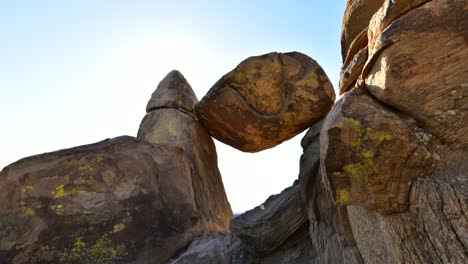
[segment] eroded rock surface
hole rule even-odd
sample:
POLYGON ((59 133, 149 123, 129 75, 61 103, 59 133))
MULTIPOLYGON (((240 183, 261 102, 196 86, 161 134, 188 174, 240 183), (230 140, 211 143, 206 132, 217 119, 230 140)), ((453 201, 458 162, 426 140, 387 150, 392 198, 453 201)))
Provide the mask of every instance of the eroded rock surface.
POLYGON ((237 217, 231 221, 231 233, 213 233, 194 241, 187 250, 177 257, 172 264, 199 263, 242 264, 274 264, 278 263, 287 264, 303 264, 314 263, 315 256, 307 230, 309 225, 303 208, 304 204, 300 192, 300 187, 297 182, 295 185, 286 189, 282 193, 272 196, 263 204, 237 217))
MULTIPOLYGON (((193 175, 194 179, 193 184, 196 205, 199 211, 203 215, 202 220, 206 222, 206 226, 213 231, 225 231, 229 229, 229 223, 233 216, 229 203, 227 199, 218 165, 216 150, 213 140, 210 136, 205 128, 194 116, 194 102, 198 101, 191 87, 185 79, 182 74, 177 71, 172 71, 163 79, 148 104, 157 104, 156 102, 166 100, 165 91, 177 91, 174 103, 159 104, 165 107, 155 108, 147 113, 140 126, 138 133, 138 138, 144 141, 154 144, 167 144, 182 148, 192 160, 194 167, 193 175), (163 95, 162 99, 153 96, 156 95, 163 95), (178 102, 190 102, 190 104, 182 104, 178 102)), ((168 92, 171 97, 174 92, 168 92)))
POLYGON ((90 145, 39 155, 21 160, 5 168, 0 174, 0 235, 0 258, 3 263, 105 263, 137 260, 150 263, 162 263, 181 248, 185 247, 195 236, 200 235, 202 231, 192 188, 192 175, 193 165, 182 149, 168 146, 158 146, 142 142, 130 137, 121 137, 90 145))
POLYGON ((348 217, 347 211, 345 207, 337 207, 327 187, 326 181, 320 171, 320 132, 323 125, 323 120, 315 124, 308 130, 301 143, 304 150, 303 156, 301 156, 299 177, 302 195, 305 203, 306 211, 310 225, 308 231, 312 248, 315 253, 309 263, 364 263, 354 240, 348 217))
POLYGON ((296 52, 289 53, 271 53, 246 59, 232 71, 221 78, 210 90, 196 107, 196 112, 213 137, 242 151, 253 152, 264 150, 275 146, 303 131, 314 122, 324 116, 329 110, 334 102, 335 96, 333 88, 325 73, 317 63, 306 55, 296 52))
POLYGON ((190 244, 193 239, 210 232, 228 230, 232 214, 217 165, 216 151, 212 139, 194 117, 193 107, 197 100, 190 86, 179 72, 173 71, 161 82, 148 104, 149 112, 140 126, 139 138, 121 137, 90 145, 39 155, 21 160, 5 168, 0 174, 0 262, 17 263, 165 263, 190 244))
POLYGON ((274 251, 277 247, 281 246, 284 241, 292 235, 308 221, 303 209, 304 204, 301 196, 299 183, 296 183, 295 185, 286 189, 280 194, 274 195, 267 199, 265 203, 233 219, 230 226, 231 232, 241 238, 243 242, 250 247, 254 251, 265 255, 274 251))
MULTIPOLYGON (((321 169, 326 189, 331 195, 340 212, 344 211, 356 247, 365 263, 465 263, 467 259, 467 240, 468 226, 466 210, 468 189, 467 182, 467 133, 468 127, 466 105, 468 68, 466 64, 468 60, 467 29, 464 25, 468 24, 467 3, 463 0, 436 0, 394 1, 386 0, 362 28, 367 27, 366 34, 359 34, 352 40, 347 40, 352 45, 343 47, 347 52, 340 87, 343 96, 326 118, 321 135, 321 169), (364 65, 361 58, 368 56, 364 65)), ((353 8, 354 1, 349 1, 347 10, 353 8)))

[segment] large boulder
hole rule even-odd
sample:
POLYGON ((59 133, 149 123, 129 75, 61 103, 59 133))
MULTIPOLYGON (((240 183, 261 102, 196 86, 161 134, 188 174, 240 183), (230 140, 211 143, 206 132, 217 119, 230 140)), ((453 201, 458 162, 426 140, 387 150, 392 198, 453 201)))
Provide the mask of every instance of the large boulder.
POLYGON ((289 53, 271 53, 246 59, 233 70, 221 78, 209 91, 196 108, 198 116, 208 129, 211 135, 221 141, 242 151, 253 152, 264 150, 275 146, 303 131, 314 122, 326 115, 333 104, 335 97, 333 88, 328 78, 322 69, 314 60, 303 54, 296 52, 289 53))
POLYGON ((147 108, 149 112, 142 120, 137 137, 143 141, 155 144, 167 144, 182 148, 192 161, 194 167, 193 175, 194 179, 193 183, 196 206, 202 217, 202 221, 206 221, 206 228, 212 231, 225 231, 229 229, 229 223, 233 216, 230 205, 227 199, 222 180, 217 163, 217 155, 214 143, 204 126, 194 117, 194 103, 198 101, 191 87, 180 72, 172 71, 163 79, 147 105, 159 105, 155 108, 147 108), (173 100, 167 100, 170 95, 173 100))
POLYGON ((168 146, 159 146, 141 142, 131 137, 121 137, 93 144, 26 158, 4 168, 0 174, 0 258, 3 263, 121 263, 135 261, 147 263, 163 263, 179 250, 187 245, 196 236, 203 234, 194 196, 192 173, 193 165, 189 158, 182 149, 168 146))

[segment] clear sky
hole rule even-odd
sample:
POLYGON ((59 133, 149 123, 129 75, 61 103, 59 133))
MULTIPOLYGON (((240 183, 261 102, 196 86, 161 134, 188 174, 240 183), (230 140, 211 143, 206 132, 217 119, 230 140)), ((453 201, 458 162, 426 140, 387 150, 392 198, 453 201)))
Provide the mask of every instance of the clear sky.
MULTIPOLYGON (((337 88, 341 63, 340 48, 341 23, 346 1, 299 0, 191 1, 126 1, 84 0, 78 1, 16 0, 1 2, 0 15, 0 169, 22 157, 99 141, 108 138, 123 135, 136 136, 139 124, 144 115, 147 101, 161 79, 172 69, 179 69, 191 84, 200 100, 217 80, 247 57, 272 52, 300 51, 317 60, 337 88)), ((268 196, 279 192, 292 184, 298 175, 301 135, 272 149, 254 154, 244 153, 216 141, 219 164, 228 196, 234 212, 242 212, 262 203, 268 196)))

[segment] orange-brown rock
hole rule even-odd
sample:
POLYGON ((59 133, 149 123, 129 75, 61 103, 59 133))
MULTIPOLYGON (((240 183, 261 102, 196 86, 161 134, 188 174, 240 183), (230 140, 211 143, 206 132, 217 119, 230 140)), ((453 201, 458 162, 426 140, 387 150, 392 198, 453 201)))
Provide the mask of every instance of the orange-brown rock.
MULTIPOLYGON (((342 30, 341 41, 342 53, 343 61, 345 61, 350 47, 352 42, 366 29, 369 24, 370 20, 374 14, 381 6, 384 2, 384 0, 348 0, 347 6, 345 12, 342 25, 342 30)), ((361 49, 364 46, 360 46, 357 50, 361 49)), ((354 57, 354 53, 349 55, 354 57)))
POLYGON ((429 152, 420 145, 420 139, 416 136, 417 129, 404 121, 398 116, 371 98, 364 89, 355 89, 345 95, 334 107, 324 122, 324 128, 321 138, 321 150, 322 174, 327 177, 334 198, 337 205, 359 204, 382 213, 390 213, 406 211, 408 204, 409 189, 417 167, 424 165, 425 159, 429 152))
POLYGON ((335 96, 333 88, 325 73, 317 63, 306 55, 296 52, 289 53, 271 53, 260 56, 248 58, 219 80, 196 107, 196 112, 213 137, 242 151, 253 152, 259 151, 273 147, 301 132, 328 112, 334 102, 335 96))
POLYGON ((419 1, 388 1, 374 17, 369 32, 369 59, 362 75, 368 90, 381 101, 414 117, 424 129, 433 134, 443 141, 463 149, 467 146, 468 138, 467 114, 468 106, 468 26, 468 19, 467 4, 465 0, 434 0, 423 4, 419 1))

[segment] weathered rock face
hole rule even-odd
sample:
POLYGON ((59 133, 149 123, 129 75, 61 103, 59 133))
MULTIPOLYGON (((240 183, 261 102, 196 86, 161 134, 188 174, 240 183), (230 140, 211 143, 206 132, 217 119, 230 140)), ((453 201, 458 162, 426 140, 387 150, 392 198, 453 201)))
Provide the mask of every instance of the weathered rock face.
POLYGON ((150 263, 162 263, 187 244, 196 236, 202 233, 192 186, 192 163, 185 153, 179 148, 167 146, 158 146, 142 142, 130 137, 122 137, 93 144, 31 157, 19 161, 5 168, 0 174, 0 259, 5 263, 108 263, 136 261, 150 263))
POLYGON ((274 264, 278 263, 293 264, 311 263, 316 258, 307 232, 308 222, 303 208, 304 204, 300 192, 300 187, 298 183, 286 189, 282 193, 270 197, 264 204, 233 219, 231 223, 231 234, 223 233, 213 233, 194 241, 187 250, 180 255, 172 264, 197 263, 242 264, 250 264, 254 263, 265 264, 274 264))
POLYGON ((241 238, 244 243, 255 252, 265 255, 271 253, 277 248, 283 244, 285 240, 291 236, 307 222, 307 219, 303 209, 304 204, 301 196, 299 183, 285 190, 280 194, 272 196, 261 205, 233 219, 230 226, 231 232, 241 238))
POLYGON ((364 263, 354 240, 351 228, 350 227, 346 207, 338 208, 335 203, 326 186, 326 182, 319 169, 320 165, 320 132, 323 124, 323 120, 313 125, 308 131, 301 142, 304 152, 301 157, 299 178, 302 194, 305 204, 306 210, 310 224, 309 233, 312 248, 315 253, 314 258, 308 263, 364 263))
POLYGON ((81 263, 165 263, 190 244, 194 238, 210 232, 228 230, 232 214, 217 166, 216 151, 213 142, 202 125, 196 121, 193 106, 197 100, 191 88, 179 72, 173 70, 161 83, 148 104, 150 111, 141 124, 139 138, 123 137, 105 141, 95 144, 40 155, 24 159, 9 166, 0 172, 0 263, 81 263))
POLYGON ((221 233, 212 233, 194 241, 186 251, 171 263, 172 264, 217 263, 215 264, 232 264, 236 263, 243 264, 256 263, 256 257, 252 255, 242 246, 239 238, 233 234, 227 233, 221 233))
POLYGON ((293 52, 291 53, 270 53, 265 55, 249 58, 241 63, 232 71, 219 80, 196 107, 196 112, 213 137, 242 151, 253 152, 259 151, 273 147, 301 132, 317 120, 323 117, 330 110, 335 98, 333 87, 321 67, 313 60, 304 54, 293 52))
POLYGON ((370 20, 376 11, 381 7, 385 0, 348 0, 348 3, 345 12, 343 20, 341 41, 343 62, 348 56, 350 48, 353 44, 352 43, 359 39, 362 32, 366 30, 370 20))
POLYGON ((148 113, 158 109, 171 108, 180 110, 189 114, 194 114, 194 107, 198 100, 196 96, 191 87, 182 74, 178 70, 173 70, 160 82, 157 88, 152 95, 147 105, 146 110, 148 113))
MULTIPOLYGON (((330 193, 340 212, 347 220, 348 229, 352 239, 346 238, 347 245, 352 240, 364 263, 465 263, 467 259, 468 238, 467 205, 468 198, 467 136, 468 128, 466 107, 468 67, 468 31, 464 25, 468 24, 467 3, 462 0, 436 0, 394 1, 386 0, 366 24, 367 34, 356 35, 350 46, 343 47, 347 52, 340 87, 343 96, 327 117, 320 138, 321 172, 325 190, 330 193)), ((347 10, 353 8, 354 1, 349 1, 347 10)), ((360 1, 372 4, 376 1, 360 1)), ((302 187, 308 191, 314 187, 302 187)), ((313 217, 308 209, 311 223, 313 217)))
POLYGON ((467 4, 465 0, 434 0, 432 1, 416 1, 412 4, 400 2, 395 3, 387 2, 372 19, 369 31, 369 59, 362 76, 365 81, 367 89, 379 100, 414 117, 422 127, 442 141, 461 148, 466 148, 468 140, 467 112, 468 106, 468 26, 468 19, 467 4))
POLYGON ((400 117, 371 98, 364 89, 354 89, 339 101, 325 120, 326 131, 321 136, 322 143, 321 156, 323 175, 327 176, 336 205, 360 204, 381 213, 401 212, 407 210, 409 191, 413 177, 422 176, 423 172, 417 172, 418 167, 422 169, 430 162, 431 158, 430 152, 425 148, 423 140, 417 136, 418 130, 417 126, 404 122, 400 117))
MULTIPOLYGON (((196 206, 198 211, 201 215, 207 230, 216 231, 225 231, 229 229, 229 223, 233 216, 229 203, 227 199, 219 170, 217 164, 217 156, 214 142, 202 124, 193 117, 194 105, 192 102, 198 102, 191 87, 182 75, 176 71, 171 71, 161 82, 150 101, 147 105, 157 105, 164 106, 156 108, 145 116, 140 126, 138 133, 138 138, 144 141, 154 144, 162 144, 176 146, 182 148, 192 160, 194 166, 193 177, 193 183, 196 206), (177 91, 176 102, 172 103, 168 103, 164 102, 167 97, 163 91, 177 91), (177 102, 191 102, 190 104, 185 104, 181 105, 177 102), (163 95, 162 99, 154 97, 154 95, 163 95)), ((174 94, 170 92, 169 95, 174 94)))

